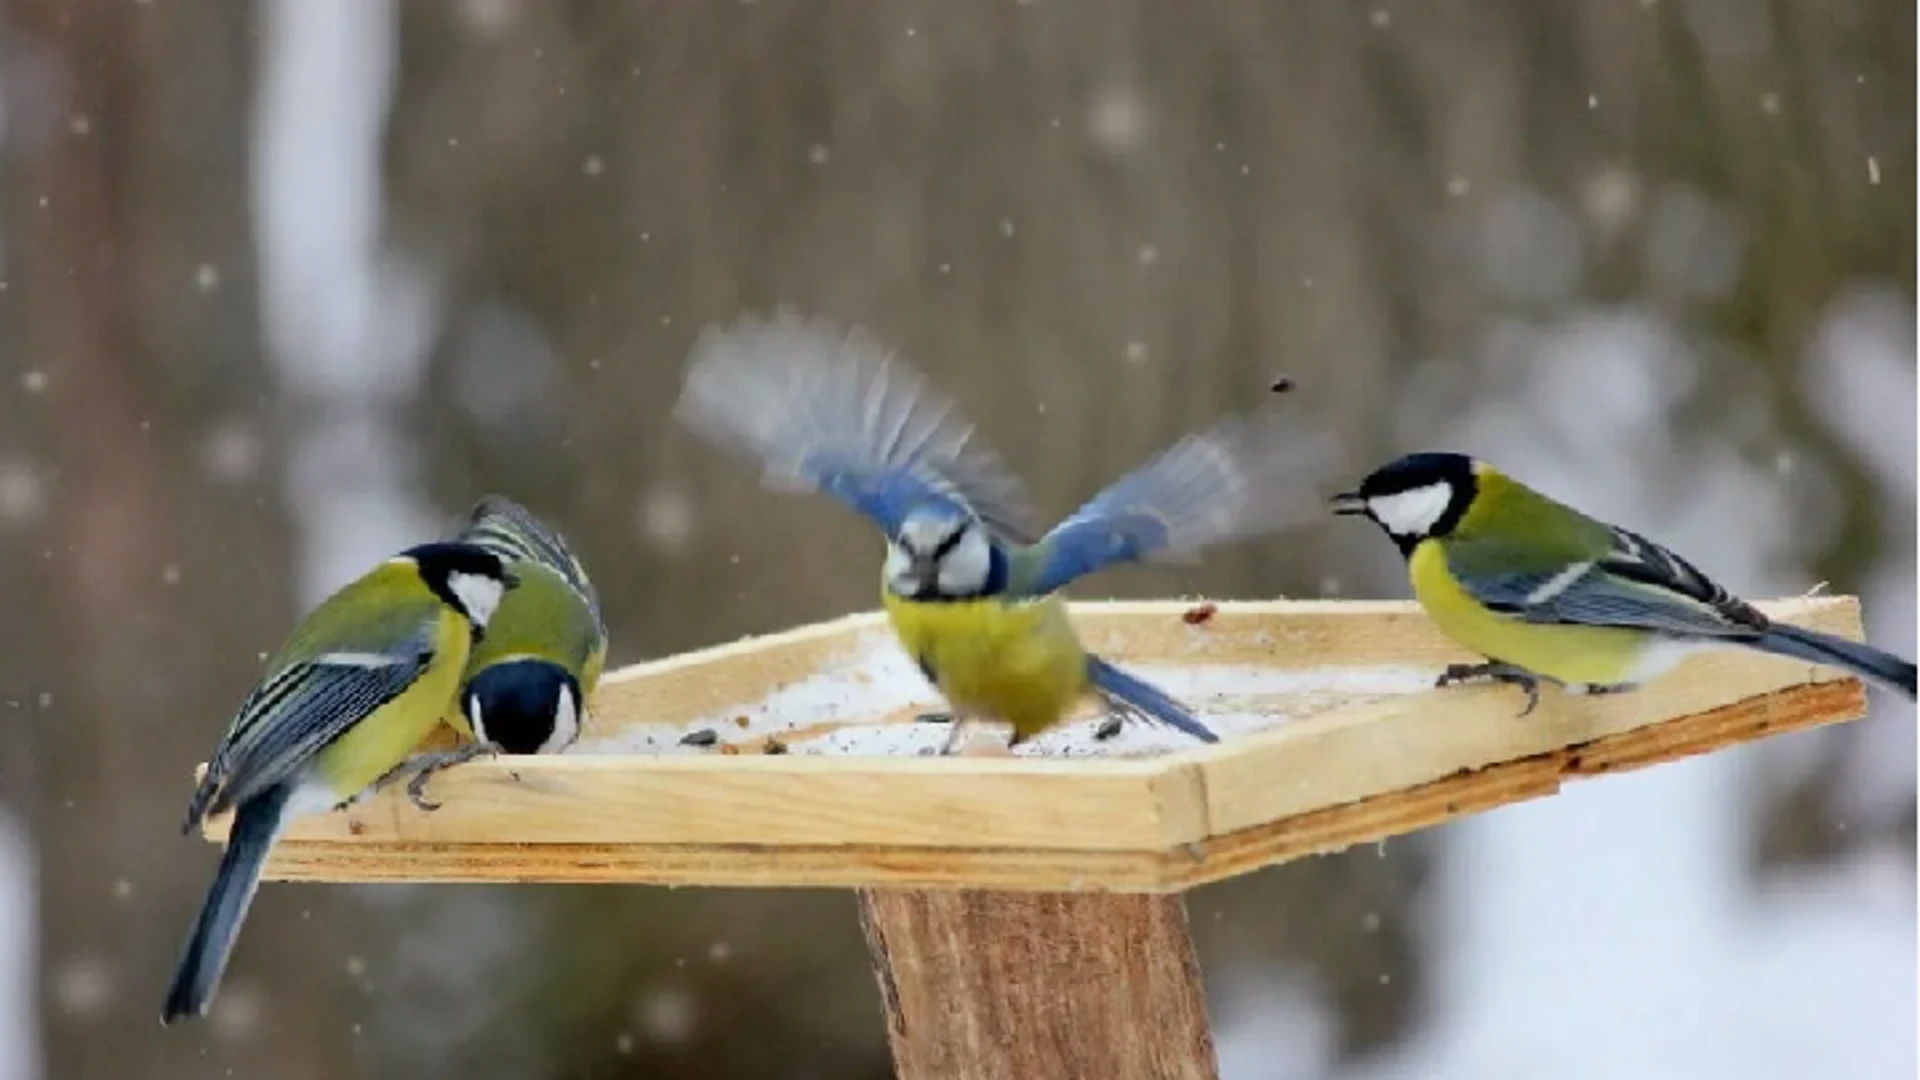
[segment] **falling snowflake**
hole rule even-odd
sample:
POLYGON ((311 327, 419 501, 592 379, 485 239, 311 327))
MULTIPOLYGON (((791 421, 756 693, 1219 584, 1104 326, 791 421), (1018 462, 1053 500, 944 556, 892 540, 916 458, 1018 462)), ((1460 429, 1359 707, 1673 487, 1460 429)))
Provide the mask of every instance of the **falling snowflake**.
POLYGON ((44 512, 46 501, 45 486, 38 469, 30 463, 17 460, 0 460, 0 524, 21 524, 37 519, 44 512))
POLYGON ((692 996, 682 988, 676 987, 657 991, 648 995, 640 1005, 640 1019, 647 1036, 655 1042, 663 1044, 683 1044, 693 1032, 697 1019, 695 1006, 692 996))
POLYGON ((643 538, 658 548, 673 554, 683 553, 690 543, 696 527, 696 518, 692 505, 683 493, 676 489, 667 487, 656 487, 643 498, 636 514, 636 522, 643 538))
POLYGON ((265 452, 264 444, 258 432, 250 423, 237 419, 229 419, 213 425, 202 439, 199 450, 202 466, 218 482, 236 484, 251 481, 257 477, 265 452))
POLYGON ((1088 110, 1088 130, 1095 144, 1106 150, 1117 153, 1137 148, 1147 135, 1147 117, 1144 105, 1132 86, 1109 86, 1096 94, 1088 110))

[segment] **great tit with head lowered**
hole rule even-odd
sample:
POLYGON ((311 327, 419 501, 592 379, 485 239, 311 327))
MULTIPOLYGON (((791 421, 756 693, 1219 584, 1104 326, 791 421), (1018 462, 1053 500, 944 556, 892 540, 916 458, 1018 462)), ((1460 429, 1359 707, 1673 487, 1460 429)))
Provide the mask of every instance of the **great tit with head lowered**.
POLYGON ((496 754, 557 753, 574 744, 580 733, 587 707, 604 667, 608 637, 597 595, 585 570, 561 537, 522 506, 500 495, 487 495, 476 504, 453 539, 489 550, 501 559, 518 580, 490 621, 485 637, 473 646, 455 709, 447 721, 465 740, 452 749, 416 754, 375 783, 380 789, 408 776, 407 794, 422 810, 436 810, 440 804, 427 800, 424 787, 433 774, 478 757, 496 754))
POLYGON ((1481 677, 1516 684, 1528 693, 1527 713, 1537 704, 1540 677, 1575 692, 1604 693, 1631 689, 1668 671, 1690 653, 1713 648, 1741 647, 1845 669, 1915 697, 1915 665, 1870 646, 1772 620, 1715 583, 1679 555, 1636 533, 1592 519, 1504 475, 1488 463, 1457 454, 1429 452, 1407 455, 1369 474, 1357 490, 1334 496, 1333 512, 1367 516, 1383 529, 1406 557, 1415 597, 1438 628, 1457 642, 1490 658, 1488 663, 1450 666, 1437 685, 1481 677))
POLYGON ((517 579, 496 554, 471 544, 431 543, 409 548, 334 593, 312 610, 269 662, 214 753, 188 808, 184 830, 189 832, 209 816, 233 809, 232 827, 216 875, 188 938, 164 1004, 162 1022, 205 1013, 216 990, 272 845, 295 817, 328 811, 357 796, 415 749, 451 709, 471 647, 517 579))
POLYGON ((1205 742, 1217 737, 1171 696, 1084 650, 1058 591, 1080 577, 1117 564, 1192 555, 1204 547, 1300 522, 1318 511, 1309 483, 1330 444, 1267 415, 1234 417, 1184 439, 1103 491, 1035 541, 1023 486, 992 453, 974 443, 972 428, 915 373, 866 334, 785 312, 767 320, 749 318, 705 332, 692 349, 676 414, 689 428, 718 445, 760 460, 769 487, 823 491, 868 517, 884 531, 883 603, 898 639, 953 710, 955 747, 966 718, 1010 723, 1014 746, 1059 723, 1084 693, 1098 694, 1115 717, 1164 723, 1205 742))
POLYGON ((597 595, 585 570, 560 536, 515 502, 493 494, 477 503, 457 539, 495 552, 519 579, 519 585, 505 597, 484 638, 473 648, 460 698, 461 712, 479 743, 491 743, 509 754, 551 753, 567 748, 578 738, 582 719, 604 666, 609 639, 597 595))

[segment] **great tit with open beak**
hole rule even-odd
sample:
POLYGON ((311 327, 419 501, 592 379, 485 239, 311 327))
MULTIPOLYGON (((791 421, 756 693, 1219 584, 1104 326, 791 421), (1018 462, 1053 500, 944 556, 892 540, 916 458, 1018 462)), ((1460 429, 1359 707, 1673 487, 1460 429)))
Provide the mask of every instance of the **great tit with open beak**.
POLYGON ((312 610, 268 663, 213 754, 188 808, 184 830, 190 832, 209 816, 233 809, 232 827, 216 874, 186 942, 163 1006, 162 1023, 203 1014, 211 1003, 272 846, 292 819, 328 811, 355 797, 415 750, 451 708, 473 643, 517 579, 492 552, 470 544, 430 543, 409 548, 336 591, 312 610))
POLYGON ((1455 641, 1489 658, 1489 663, 1453 665, 1439 678, 1439 686, 1480 677, 1513 683, 1525 689, 1531 713, 1542 677, 1575 692, 1606 693, 1632 689, 1670 670, 1689 654, 1706 649, 1741 647, 1844 669, 1915 698, 1915 664, 1870 646, 1775 621, 1728 592, 1676 553, 1634 532, 1595 520, 1508 477, 1487 463, 1458 454, 1430 452, 1403 456, 1368 475, 1357 490, 1333 497, 1334 513, 1366 516, 1386 532, 1406 558, 1415 597, 1438 628, 1455 641))
POLYGON ((901 644, 952 708, 954 749, 966 718, 1011 724, 1014 746, 1058 724, 1085 693, 1097 694, 1115 716, 1159 722, 1209 743, 1217 736, 1168 694, 1086 651, 1070 622, 1060 590, 1075 580, 1116 564, 1193 555, 1203 548, 1305 520, 1320 503, 1309 487, 1324 444, 1270 415, 1232 417, 1187 437, 1101 492, 1036 541, 1022 484, 973 438, 973 429, 912 370, 867 335, 789 313, 709 330, 695 343, 676 415, 706 440, 759 461, 769 486, 818 490, 872 519, 888 540, 882 578, 884 607, 901 644))

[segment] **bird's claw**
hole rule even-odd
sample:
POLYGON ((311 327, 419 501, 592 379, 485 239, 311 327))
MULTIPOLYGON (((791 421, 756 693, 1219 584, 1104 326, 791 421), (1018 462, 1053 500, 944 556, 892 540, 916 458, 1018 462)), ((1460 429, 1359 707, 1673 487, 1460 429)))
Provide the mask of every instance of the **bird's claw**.
POLYGON ((1540 693, 1538 680, 1531 677, 1522 676, 1503 680, 1519 685, 1527 695, 1527 705, 1519 715, 1524 718, 1532 713, 1539 703, 1540 693))
POLYGON ((1539 678, 1528 672, 1512 665, 1498 662, 1489 662, 1480 664, 1453 663, 1447 666, 1435 682, 1436 688, 1482 678, 1518 686, 1527 694, 1527 705, 1519 715, 1523 717, 1530 715, 1536 708, 1540 699, 1539 678))
POLYGON ((1119 735, 1123 729, 1125 721, 1123 717, 1117 716, 1108 716, 1096 729, 1092 736, 1095 741, 1107 741, 1119 735))
POLYGON ((433 812, 444 804, 427 799, 424 788, 432 775, 451 767, 483 757, 491 758, 499 756, 499 749, 494 743, 466 743, 450 750, 417 754, 407 760, 377 781, 375 786, 380 787, 397 781, 400 776, 410 774, 405 790, 411 802, 423 812, 433 812))
POLYGON ((954 722, 955 718, 953 712, 943 711, 930 711, 917 714, 915 718, 915 723, 932 724, 946 724, 954 722))
POLYGON ((428 800, 425 795, 425 785, 430 773, 426 770, 417 773, 411 778, 406 786, 406 792, 411 802, 419 809, 424 812, 436 811, 445 804, 428 800))

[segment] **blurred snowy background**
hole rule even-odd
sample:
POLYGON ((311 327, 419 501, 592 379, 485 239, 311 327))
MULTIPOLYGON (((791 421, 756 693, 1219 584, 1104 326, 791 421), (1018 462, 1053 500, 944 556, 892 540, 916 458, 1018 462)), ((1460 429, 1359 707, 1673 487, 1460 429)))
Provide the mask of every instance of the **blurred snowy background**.
MULTIPOLYGON (((0 23, 0 597, 0 1078, 656 1077, 855 1080, 888 1076, 878 1004, 847 895, 610 888, 265 888, 210 1023, 162 1032, 158 997, 215 852, 176 833, 191 771, 300 607, 495 489, 525 500, 575 540, 605 593, 618 663, 872 606, 877 554, 861 524, 815 500, 771 498, 667 424, 680 361, 701 324, 784 301, 870 325, 956 394, 1049 507, 1062 512, 1144 454, 1289 373, 1366 464, 1423 445, 1475 450, 1590 509, 1673 542, 1738 590, 1763 597, 1827 586, 1864 595, 1873 637, 1915 651, 1914 6, 1909 0, 1443 0, 1388 2, 611 3, 11 0, 0 23)), ((1915 1074, 1914 711, 1881 699, 1868 721, 1573 790, 1410 839, 1274 869, 1191 896, 1227 1080, 1901 1079, 1915 1074)), ((1119 572, 1082 595, 1405 595, 1397 559, 1371 531, 1339 522, 1223 553, 1201 570, 1119 572)))

